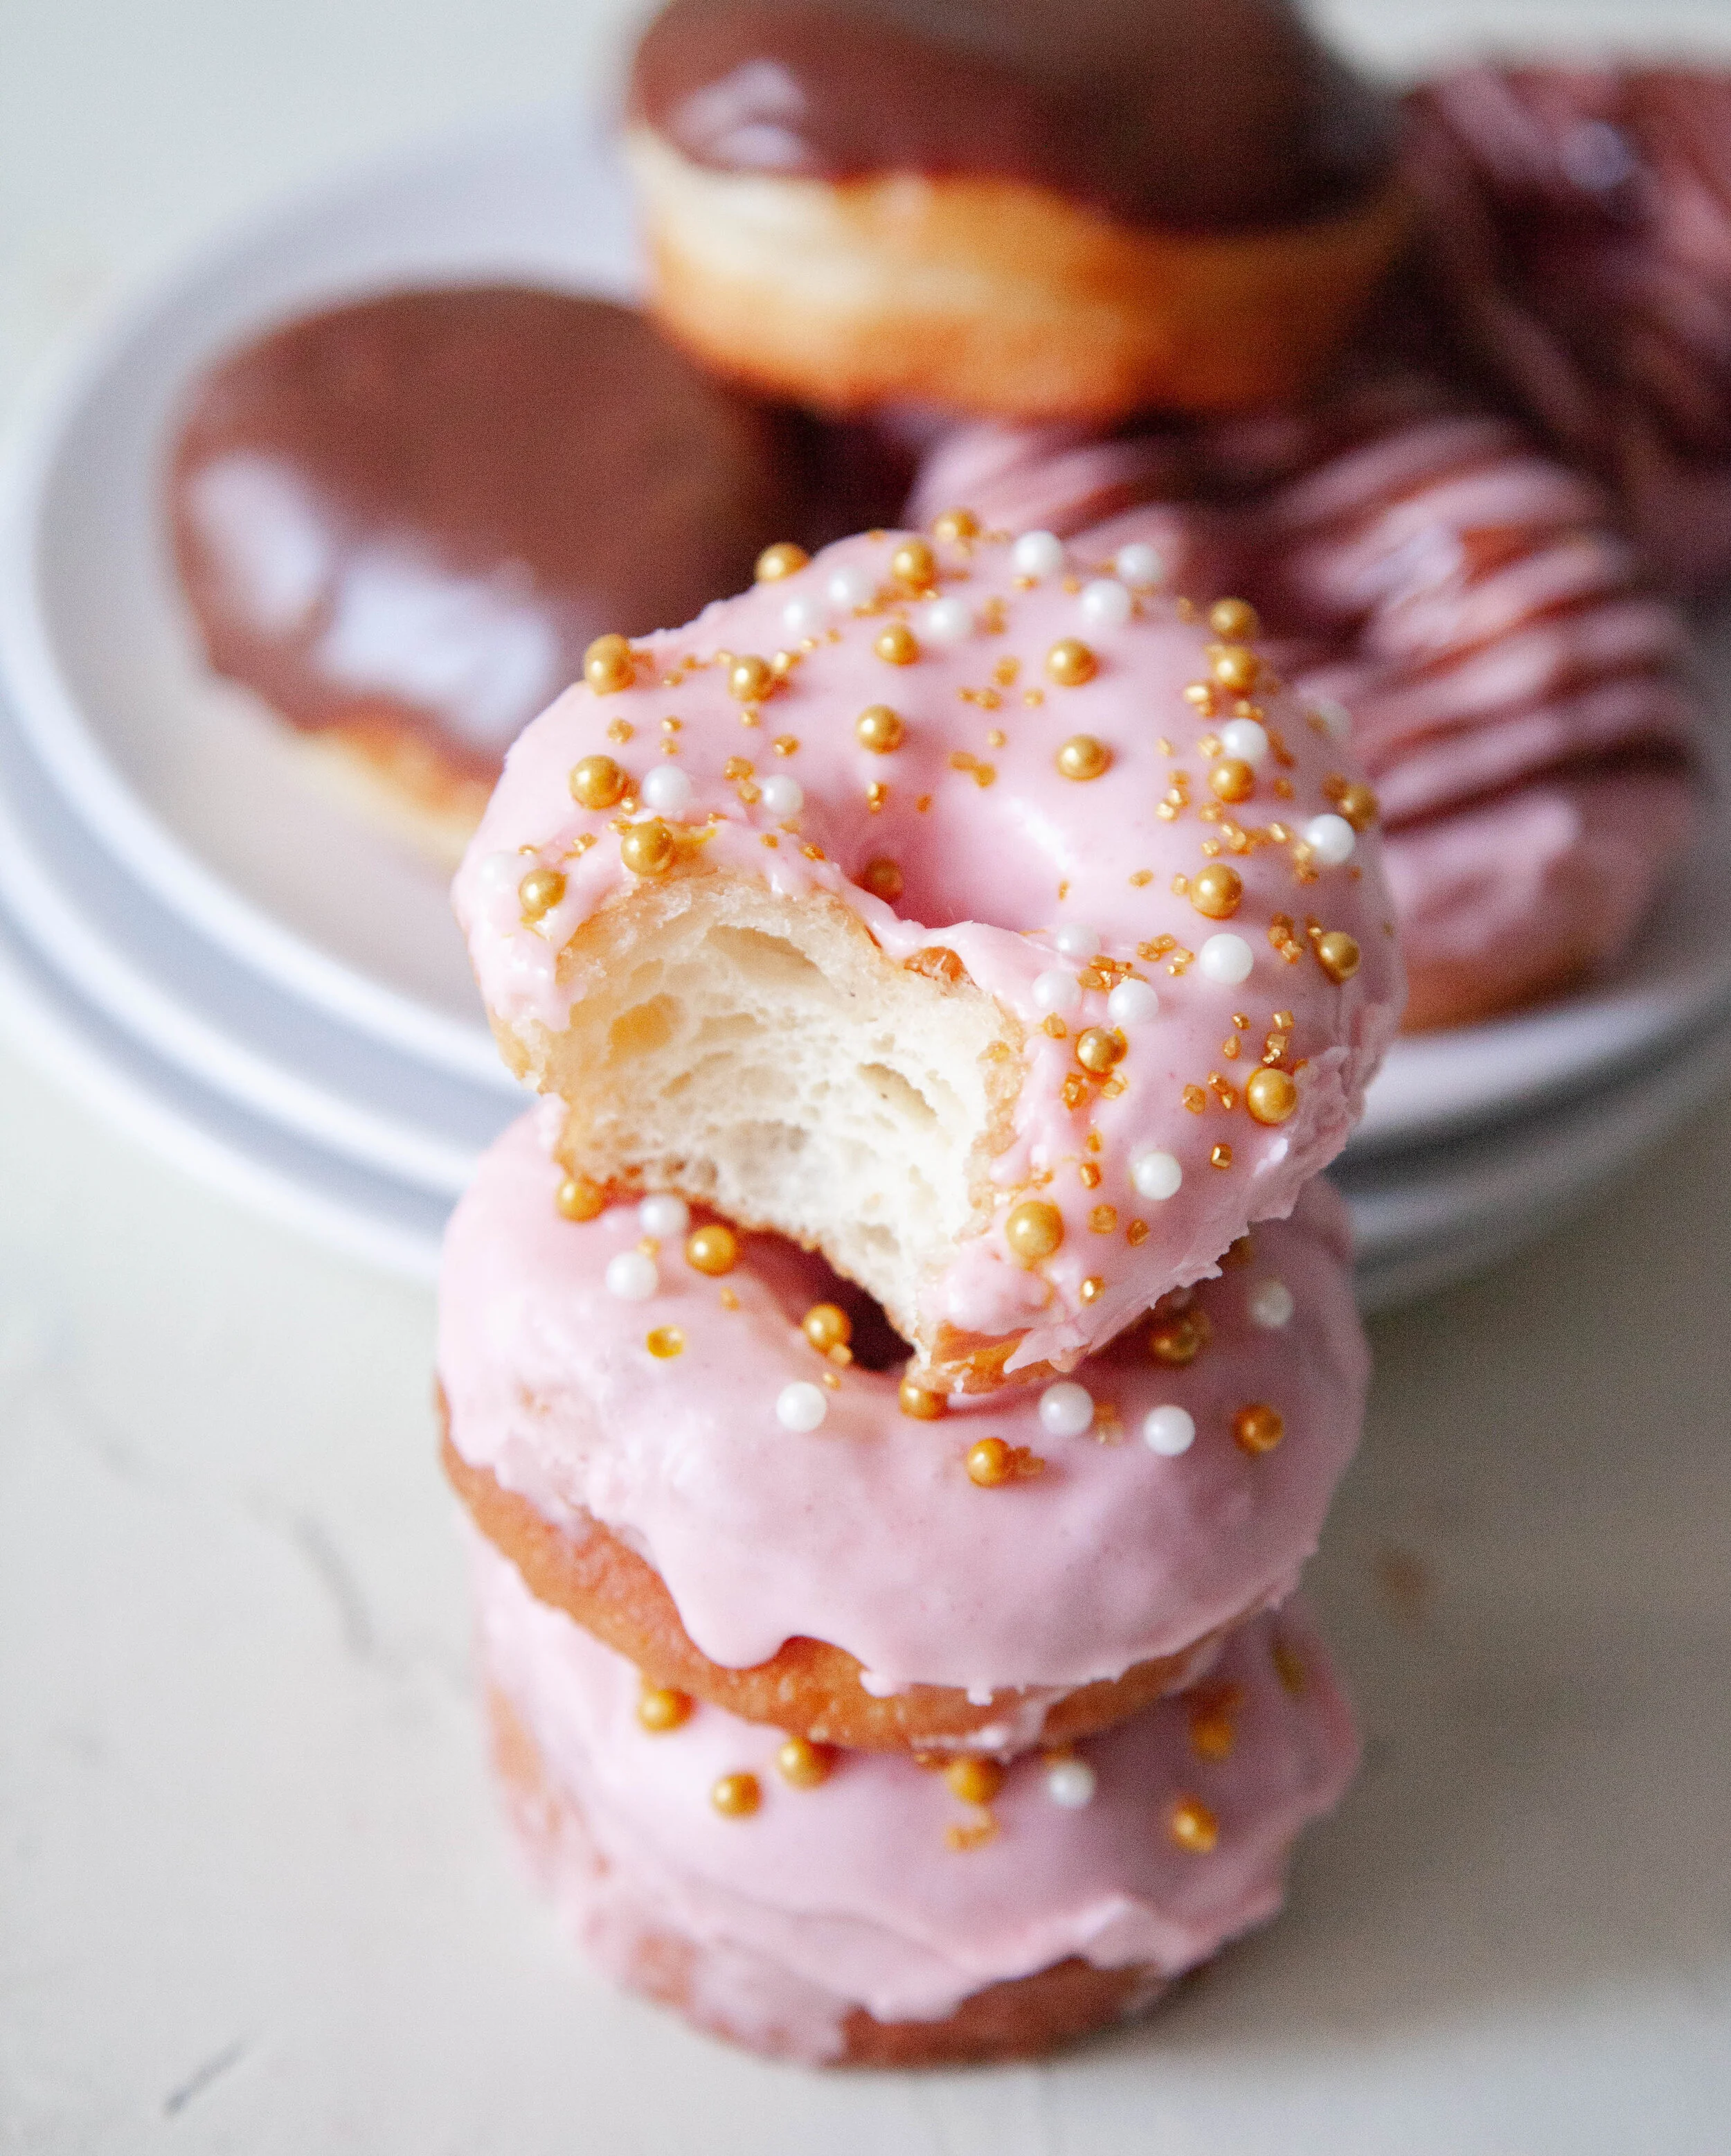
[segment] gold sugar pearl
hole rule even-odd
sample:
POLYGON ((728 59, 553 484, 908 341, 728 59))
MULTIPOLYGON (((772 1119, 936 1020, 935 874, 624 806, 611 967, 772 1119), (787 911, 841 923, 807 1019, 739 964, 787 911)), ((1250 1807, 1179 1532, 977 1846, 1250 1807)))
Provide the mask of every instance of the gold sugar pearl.
POLYGON ((776 1765, 783 1779, 793 1787, 805 1789, 817 1787, 828 1779, 834 1767, 834 1754, 831 1748, 800 1737, 791 1737, 777 1749, 776 1765))
POLYGON ((629 777, 612 757, 597 754, 581 758, 572 768, 569 776, 569 789, 574 799, 584 808, 602 811, 613 807, 622 798, 630 783, 629 777))
POLYGON ((1343 932, 1329 932, 1317 939, 1314 947, 1317 961, 1328 978, 1337 985, 1343 985, 1357 973, 1361 961, 1360 947, 1351 936, 1343 932))
POLYGON ((1243 882, 1237 872, 1225 863, 1211 862, 1190 879, 1188 896, 1194 908, 1208 919, 1227 920, 1236 914, 1243 896, 1243 882))
POLYGON ((977 537, 981 528, 978 518, 973 512, 965 508, 955 508, 943 512, 935 519, 932 528, 935 537, 945 542, 964 542, 977 537))
POLYGON ((556 1194, 556 1209, 567 1220, 578 1223, 588 1221, 598 1216, 605 1206, 605 1194, 602 1188, 588 1178, 581 1175, 571 1175, 561 1181, 556 1194))
POLYGON ((947 1414, 948 1404, 945 1394, 923 1387, 911 1377, 904 1377, 899 1384, 899 1409, 904 1415, 914 1419, 938 1419, 947 1414))
POLYGON ((1191 1748, 1198 1757, 1216 1761, 1229 1758, 1234 1748, 1236 1732, 1229 1714, 1217 1708, 1207 1712, 1192 1712, 1189 1726, 1191 1748))
POLYGON ((750 1772, 737 1772, 720 1776, 711 1787, 710 1800, 714 1810, 725 1817, 735 1818, 748 1817, 757 1810, 761 1803, 761 1788, 756 1776, 750 1772))
POLYGON ((1246 644, 1232 642, 1221 646, 1212 657, 1211 670, 1214 680, 1221 687, 1234 694, 1247 694, 1253 688, 1262 671, 1262 663, 1257 654, 1246 644))
POLYGON ((1245 1103, 1251 1117, 1259 1124, 1272 1126, 1280 1124, 1290 1117, 1298 1105, 1298 1094, 1296 1082, 1288 1072, 1271 1066, 1260 1068, 1252 1073, 1245 1085, 1245 1103))
POLYGON ((872 753, 882 755, 893 752, 902 746, 905 735, 904 722, 898 713, 884 704, 872 705, 861 712, 855 724, 856 737, 861 746, 872 753))
POLYGON ((1092 649, 1079 639, 1068 638, 1053 644, 1045 657, 1046 675, 1057 685, 1067 687, 1081 686, 1093 679, 1099 670, 1099 662, 1092 649))
POLYGON ((1197 1797, 1187 1794, 1175 1799, 1168 1811, 1166 1823, 1168 1835, 1176 1845, 1191 1854, 1206 1855, 1216 1848, 1219 1835, 1219 1822, 1214 1812, 1197 1797))
POLYGON ((1260 632, 1260 622, 1255 609, 1247 601, 1227 597, 1216 602, 1210 608, 1208 619, 1210 627, 1214 634, 1223 640, 1242 643, 1253 639, 1260 632))
POLYGON ((916 537, 905 540, 897 546, 889 558, 890 572, 898 581, 919 592, 930 588, 936 578, 936 561, 931 547, 924 540, 916 537))
POLYGON ((1057 1206, 1046 1200, 1029 1199, 1011 1209, 1005 1224, 1006 1240, 1013 1255, 1026 1266, 1032 1265, 1052 1255, 1063 1244, 1065 1231, 1063 1215, 1057 1206))
POLYGON ((1208 772, 1208 783, 1211 791, 1223 803, 1233 805, 1251 799, 1255 789, 1255 776, 1252 766, 1241 759, 1226 758, 1215 762, 1208 772))
POLYGON ((739 1258, 739 1244, 734 1231, 724 1224, 717 1223, 703 1225, 689 1235, 685 1245, 685 1258, 692 1268, 709 1276, 719 1277, 732 1270, 739 1258))
POLYGON ((911 664, 919 657, 919 646, 912 632, 904 623, 891 623, 874 639, 873 649, 880 659, 891 665, 903 667, 911 664))
POLYGON ((807 1310, 801 1322, 801 1329, 812 1346, 821 1353, 827 1354, 833 1348, 848 1346, 852 1337, 852 1322, 846 1312, 832 1302, 818 1302, 807 1310))
POLYGON ((980 1487, 996 1486, 1011 1480, 1016 1469, 1011 1449, 1002 1439, 994 1436, 978 1440, 967 1452, 965 1465, 970 1480, 980 1487))
POLYGON ((1189 1311, 1157 1322, 1150 1329, 1146 1341, 1151 1358, 1171 1368, 1188 1367, 1208 1342, 1209 1331, 1205 1316, 1199 1311, 1189 1311))
POLYGON ((728 669, 728 685, 730 695, 740 703, 755 703, 766 696, 776 685, 776 676, 770 662, 756 654, 735 658, 728 669))
POLYGON ((807 566, 810 557, 804 548, 794 542, 782 542, 766 547, 757 558, 755 569, 755 580, 760 583, 770 583, 782 580, 807 566))
POLYGON ((683 1330, 675 1326, 665 1326, 651 1330, 646 1337, 645 1345, 651 1356, 658 1359, 673 1359, 683 1353, 685 1343, 683 1330))
POLYGON ((1124 1058, 1129 1045, 1124 1034, 1114 1028, 1089 1027, 1078 1036, 1076 1044, 1076 1056, 1085 1069, 1096 1075, 1104 1075, 1124 1058))
POLYGON ((904 888, 903 871, 894 861, 887 858, 878 858, 868 862, 860 874, 859 881, 863 888, 887 903, 893 904, 901 897, 904 888))
POLYGON ((991 1803, 1002 1786, 1005 1768, 996 1760, 965 1754, 950 1760, 944 1768, 944 1779, 951 1794, 964 1802, 981 1805, 991 1803))
POLYGON ((560 903, 565 894, 567 880, 560 870, 545 867, 536 867, 524 876, 518 886, 518 895, 524 918, 530 922, 538 921, 560 903))
POLYGON ((1334 800, 1334 810, 1357 831, 1362 832, 1370 828, 1377 817, 1380 804, 1376 795, 1370 787, 1360 783, 1355 783, 1344 788, 1334 800))
POLYGON ((1110 750, 1095 737, 1080 734, 1066 741, 1058 750, 1054 762, 1060 774, 1073 781, 1084 782, 1099 778, 1109 767, 1112 759, 1110 750))
POLYGON ((621 859, 624 866, 636 875, 655 877, 665 874, 673 865, 677 849, 672 831, 665 822, 658 819, 650 819, 628 826, 621 838, 621 859))
POLYGON ((629 640, 624 636, 613 632, 597 638, 586 647, 583 660, 583 676, 589 687, 597 695, 613 693, 629 689, 634 681, 635 668, 629 640))
POLYGON ((1232 1426, 1234 1440, 1241 1450, 1255 1456, 1273 1450, 1281 1442, 1285 1432, 1284 1419, 1278 1410, 1264 1403, 1253 1403, 1241 1409, 1234 1417, 1232 1426))
POLYGON ((667 1733, 682 1726, 689 1717, 695 1704, 689 1696, 674 1688, 653 1686, 644 1681, 637 1706, 637 1717, 641 1726, 650 1733, 667 1733))

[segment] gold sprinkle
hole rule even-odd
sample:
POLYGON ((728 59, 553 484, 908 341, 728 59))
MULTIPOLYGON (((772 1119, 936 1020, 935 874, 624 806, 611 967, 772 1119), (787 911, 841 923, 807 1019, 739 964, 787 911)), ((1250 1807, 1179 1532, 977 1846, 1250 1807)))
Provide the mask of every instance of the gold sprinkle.
POLYGON ((1211 1165, 1218 1169, 1229 1169, 1232 1164, 1233 1155, 1231 1143, 1222 1142, 1215 1145, 1210 1152, 1211 1165))
POLYGON ((1116 1209, 1109 1204, 1101 1204, 1092 1210, 1089 1218, 1089 1225, 1092 1231, 1100 1234, 1114 1234, 1117 1229, 1118 1220, 1116 1209))
POLYGON ((586 1176, 572 1174, 561 1181, 556 1194, 556 1209, 567 1220, 581 1223, 594 1219, 602 1211, 606 1203, 604 1192, 600 1186, 586 1176))
POLYGON ((1148 1239, 1150 1231, 1148 1223, 1140 1219, 1132 1219, 1126 1230, 1126 1240, 1131 1247, 1138 1247, 1148 1239))
POLYGON ((788 734, 776 737, 771 745, 773 753, 779 757, 786 757, 798 752, 800 745, 799 739, 788 734))
POLYGON ((1169 1836, 1177 1846, 1194 1855, 1206 1855, 1216 1848, 1219 1835, 1218 1818, 1201 1799, 1193 1795, 1184 1795, 1175 1799, 1167 1814, 1166 1825, 1169 1836))
POLYGON ((1006 744, 1007 737, 1002 729, 995 727, 988 731, 986 737, 987 746, 995 750, 1001 749, 1006 744))
POLYGON ((1049 1014, 1042 1020, 1042 1029, 1052 1039, 1060 1040, 1068 1037, 1068 1029, 1063 1020, 1053 1014, 1049 1014))
POLYGON ((1015 684, 1020 672, 1020 660, 1012 656, 1005 656, 996 662, 993 670, 993 679, 1001 688, 1008 688, 1015 684))
POLYGON ((861 872, 859 881, 863 888, 887 903, 893 904, 902 896, 904 887, 904 875, 899 865, 892 860, 881 857, 868 862, 861 872))
POLYGON ((1090 1190, 1098 1188, 1102 1180, 1102 1171, 1097 1163, 1092 1161, 1084 1161, 1078 1164, 1078 1179, 1083 1188, 1090 1190))
POLYGON ((1242 1450, 1256 1456, 1274 1450, 1282 1442, 1285 1430, 1283 1417, 1277 1409, 1264 1403, 1253 1403, 1241 1408, 1234 1417, 1232 1426, 1234 1440, 1242 1450))
POLYGON ((719 1292, 718 1300, 720 1306, 725 1312, 736 1312, 740 1306, 740 1298, 736 1291, 730 1288, 724 1286, 719 1292))
POLYGON ((637 1716, 641 1726, 649 1733, 667 1733, 680 1727, 691 1715, 694 1703, 689 1696, 673 1687, 652 1686, 646 1679, 643 1683, 637 1707, 637 1716))
POLYGON ((955 508, 943 512, 935 519, 932 527, 934 536, 942 542, 965 542, 977 537, 981 528, 976 516, 967 508, 955 508))
POLYGON ((761 583, 780 582, 806 567, 810 558, 806 550, 794 542, 782 542, 766 547, 757 558, 755 572, 756 581, 761 583))
POLYGON ((989 1844, 996 1835, 998 1830, 996 1820, 988 1815, 979 1822, 965 1825, 951 1824, 945 1827, 945 1845, 954 1852, 963 1853, 989 1844))
POLYGON ((668 1326, 652 1329, 646 1337, 646 1347, 651 1356, 659 1359, 673 1359, 682 1353, 685 1344, 683 1332, 677 1326, 668 1326))

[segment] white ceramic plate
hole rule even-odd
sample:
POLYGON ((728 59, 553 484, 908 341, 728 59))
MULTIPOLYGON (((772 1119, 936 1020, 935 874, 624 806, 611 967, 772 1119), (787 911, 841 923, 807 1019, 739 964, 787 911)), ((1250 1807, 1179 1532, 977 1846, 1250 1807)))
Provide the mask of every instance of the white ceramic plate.
MULTIPOLYGON (((313 305, 407 280, 515 276, 628 295, 638 278, 626 194, 602 141, 562 111, 441 145, 359 172, 255 225, 120 315, 19 439, 0 516, 0 674, 38 756, 92 836, 167 911, 256 975, 342 1024, 474 1085, 504 1088, 438 876, 397 856, 313 786, 285 731, 247 696, 203 672, 180 607, 161 528, 161 469, 178 399, 203 363, 269 321, 313 305)), ((1356 1152, 1403 1145, 1579 1089, 1685 1028, 1731 988, 1731 916, 1701 899, 1727 885, 1731 841, 1718 824, 1616 978, 1575 998, 1493 1026, 1399 1044, 1375 1091, 1356 1152)))

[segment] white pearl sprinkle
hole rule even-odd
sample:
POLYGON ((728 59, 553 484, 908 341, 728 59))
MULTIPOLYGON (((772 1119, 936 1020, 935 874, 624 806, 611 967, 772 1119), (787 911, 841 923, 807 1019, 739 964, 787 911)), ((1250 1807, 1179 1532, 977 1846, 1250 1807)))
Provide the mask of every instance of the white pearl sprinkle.
POLYGON ((1096 1792, 1097 1780, 1094 1770, 1087 1762, 1077 1757, 1054 1761, 1046 1770, 1045 1780, 1047 1796, 1052 1802, 1064 1809, 1083 1809, 1091 1802, 1096 1792))
POLYGON ((1145 1440, 1154 1452, 1165 1457, 1177 1457, 1189 1450, 1196 1435, 1194 1418, 1185 1409, 1171 1404, 1154 1408, 1144 1419, 1143 1432, 1145 1440))
POLYGON ((1308 712, 1320 721, 1330 737, 1339 742, 1349 738, 1352 727, 1352 717, 1348 707, 1338 699, 1330 696, 1320 696, 1308 699, 1307 708, 1308 712))
POLYGON ((1270 744, 1266 729, 1257 720, 1235 719, 1224 725, 1219 732, 1222 751, 1227 757, 1239 760, 1255 767, 1262 762, 1269 753, 1270 744))
POLYGON ((1155 547, 1145 542, 1135 542, 1119 548, 1112 564, 1119 578, 1132 588, 1156 586, 1164 581, 1168 568, 1165 557, 1155 547))
POLYGON ((827 624, 828 610, 822 599, 816 593, 805 592, 789 598, 782 608, 781 619, 783 630, 789 637, 797 639, 820 635, 827 624))
POLYGON ((493 853, 485 857, 480 865, 478 874, 482 888, 488 892, 496 893, 508 891, 515 894, 522 877, 528 871, 529 858, 517 851, 504 850, 493 853))
POLYGON ((1054 932, 1053 942, 1058 952, 1063 957, 1087 961, 1097 955, 1100 947, 1099 933, 1093 927, 1081 924, 1068 924, 1059 928, 1054 932))
POLYGON ((1139 1198, 1160 1203, 1174 1196, 1183 1183, 1181 1163, 1170 1152, 1149 1145, 1137 1149, 1129 1158, 1129 1171, 1132 1184, 1139 1198))
POLYGON ((1257 1283, 1247 1297, 1247 1312, 1256 1326, 1270 1331, 1282 1329, 1290 1322, 1295 1309, 1294 1296, 1283 1281, 1271 1277, 1257 1283))
POLYGON ((1253 949, 1247 939, 1229 932, 1211 935, 1202 944, 1196 959, 1198 969, 1207 979, 1223 985, 1239 985, 1249 977, 1254 963, 1253 949))
POLYGON ((1059 968, 1050 968, 1036 976, 1032 985, 1032 997, 1037 1009, 1043 1014, 1070 1014, 1080 1008, 1083 993, 1075 975, 1059 968))
POLYGON ((776 1408, 777 1419, 786 1430, 802 1433, 814 1431, 822 1424, 827 1411, 827 1399, 820 1386, 807 1381, 796 1381, 783 1387, 778 1395, 776 1408))
POLYGON ((658 1270, 655 1260, 642 1250, 630 1250, 619 1252, 608 1261, 604 1277, 608 1291, 620 1300, 636 1302, 648 1300, 657 1293, 660 1286, 658 1270))
POLYGON ((684 1234, 689 1226, 689 1209, 684 1201, 673 1194, 656 1194, 643 1199, 638 1209, 638 1224, 644 1235, 660 1240, 669 1240, 684 1234))
POLYGON ((804 792, 798 782, 787 775, 777 773, 765 778, 760 781, 760 797, 765 810, 773 819, 784 820, 797 815, 804 806, 804 792))
POLYGON ((1048 578, 1058 574, 1065 566, 1066 555, 1063 543, 1051 531, 1037 530, 1022 534, 1015 542, 1011 551, 1012 565, 1017 573, 1032 578, 1048 578))
POLYGON ((694 798, 695 788, 689 773, 674 765, 664 764, 653 767, 645 776, 638 790, 644 806, 660 814, 675 814, 689 807, 694 798))
POLYGON ((1111 992, 1107 999, 1107 1016, 1111 1024, 1121 1028, 1131 1027, 1149 1022, 1158 1014, 1160 1007, 1159 994, 1152 984, 1140 979, 1132 978, 1120 982, 1111 992))
POLYGON ((1068 1379, 1048 1385, 1041 1394, 1037 1409, 1042 1429, 1049 1438, 1079 1437, 1091 1427, 1094 1418, 1094 1401, 1084 1386, 1068 1379))
POLYGON ((848 563, 834 569, 828 580, 825 592, 832 606, 849 611, 871 604, 877 593, 877 579, 863 563, 848 563))
POLYGON ((1078 597, 1081 611, 1090 625, 1099 627, 1119 627, 1128 623, 1134 607, 1131 594, 1124 584, 1114 579, 1100 578, 1086 583, 1078 597))
POLYGON ((1354 828, 1346 819, 1332 813, 1324 813, 1310 819, 1305 826, 1302 835, 1315 861, 1323 867, 1338 866, 1346 861, 1353 852, 1357 838, 1354 828))
POLYGON ((921 633, 930 641, 943 644, 957 643, 971 634, 975 627, 973 610, 964 599, 952 596, 935 600, 924 609, 920 620, 921 633))

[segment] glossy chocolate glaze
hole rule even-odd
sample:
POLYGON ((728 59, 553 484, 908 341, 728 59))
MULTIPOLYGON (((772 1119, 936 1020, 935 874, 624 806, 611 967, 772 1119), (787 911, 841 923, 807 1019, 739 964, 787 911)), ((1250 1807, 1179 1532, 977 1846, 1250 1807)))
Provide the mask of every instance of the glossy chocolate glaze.
POLYGON ((641 41, 632 79, 632 110, 693 161, 720 169, 842 179, 887 172, 996 176, 1049 187, 1135 223, 1201 231, 1284 226, 1345 208, 1387 174, 1396 134, 1392 104, 1316 43, 1288 0, 672 0, 641 41))
POLYGON ((249 685, 302 728, 378 726, 417 734, 459 773, 489 780, 520 727, 578 674, 586 644, 606 630, 633 634, 689 619, 707 602, 749 584, 758 551, 778 538, 817 543, 834 535, 814 504, 838 465, 844 481, 833 513, 888 515, 900 487, 852 445, 755 403, 704 376, 632 311, 602 300, 514 286, 408 290, 294 321, 231 356, 198 387, 174 452, 170 496, 178 567, 213 667, 249 685))

